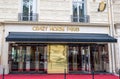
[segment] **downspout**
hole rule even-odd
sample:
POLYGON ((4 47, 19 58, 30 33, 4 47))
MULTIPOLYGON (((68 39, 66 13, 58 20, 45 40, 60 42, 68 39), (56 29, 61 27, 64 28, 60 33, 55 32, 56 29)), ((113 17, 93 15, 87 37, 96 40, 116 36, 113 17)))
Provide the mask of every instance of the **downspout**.
MULTIPOLYGON (((114 21, 113 8, 113 1, 111 0, 107 0, 108 6, 108 18, 109 28, 109 32, 112 37, 114 37, 115 31, 114 25, 114 21)), ((110 51, 111 59, 112 63, 111 61, 112 70, 112 73, 115 73, 115 64, 116 66, 115 61, 115 51, 114 46, 115 46, 112 42, 110 45, 110 49, 111 53, 110 51)))
POLYGON ((4 46, 4 40, 5 28, 4 24, 2 22, 2 32, 1 36, 2 34, 1 43, 1 60, 0 58, 1 62, 0 63, 2 66, 3 68, 3 62, 5 61, 1 61, 4 59, 2 59, 3 57, 3 53, 4 49, 3 50, 4 46))
MULTIPOLYGON (((1 65, 1 53, 2 51, 1 52, 2 48, 2 44, 1 46, 2 41, 1 43, 2 38, 1 40, 2 36, 1 35, 0 39, 0 43, 1 47, 0 52, 0 67, 1 65)), ((0 29, 2 27, 2 23, 0 23, 0 29)), ((1 33, 1 29, 0 31, 1 33)))

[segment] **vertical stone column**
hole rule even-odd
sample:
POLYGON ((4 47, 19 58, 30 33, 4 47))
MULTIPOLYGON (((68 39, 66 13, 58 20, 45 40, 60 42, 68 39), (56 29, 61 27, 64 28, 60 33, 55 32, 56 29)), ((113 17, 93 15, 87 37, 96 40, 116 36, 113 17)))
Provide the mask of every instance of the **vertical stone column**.
POLYGON ((109 43, 108 46, 109 51, 108 49, 109 55, 109 72, 113 73, 112 72, 113 66, 112 67, 113 63, 112 60, 112 56, 111 52, 112 54, 111 48, 109 43))
POLYGON ((91 65, 90 58, 91 60, 90 55, 90 46, 88 46, 88 52, 87 50, 88 54, 87 52, 88 56, 88 70, 90 73, 91 69, 91 65))
POLYGON ((19 63, 18 66, 19 64, 18 68, 19 66, 19 71, 23 71, 23 63, 22 50, 22 46, 20 46, 20 47, 17 51, 17 52, 19 55, 19 63))
POLYGON ((47 71, 47 46, 45 46, 44 49, 44 71, 48 72, 47 71))
POLYGON ((39 56, 40 50, 39 52, 39 47, 36 47, 35 56, 35 70, 38 71, 39 71, 39 56))
POLYGON ((28 46, 26 48, 26 71, 30 71, 30 58, 31 48, 32 47, 28 46))
POLYGON ((82 63, 82 69, 84 72, 85 68, 85 59, 84 61, 85 56, 85 52, 84 47, 81 47, 81 51, 82 63))

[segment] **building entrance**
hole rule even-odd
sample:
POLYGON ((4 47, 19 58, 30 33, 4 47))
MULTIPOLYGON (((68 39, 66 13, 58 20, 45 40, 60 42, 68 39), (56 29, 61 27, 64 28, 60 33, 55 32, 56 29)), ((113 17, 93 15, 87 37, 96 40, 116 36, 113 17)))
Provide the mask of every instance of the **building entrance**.
POLYGON ((10 72, 25 72, 29 73, 28 72, 30 73, 35 72, 40 72, 38 73, 42 72, 46 72, 45 64, 46 60, 46 46, 34 46, 36 45, 30 46, 26 46, 16 45, 18 44, 14 45, 12 43, 12 46, 10 46, 10 50, 11 50, 9 54, 9 62, 10 72))
POLYGON ((69 56, 68 54, 69 60, 68 58, 69 64, 69 70, 70 74, 72 72, 78 73, 76 72, 80 73, 82 71, 86 72, 84 71, 89 72, 91 68, 90 61, 90 46, 80 46, 82 47, 78 46, 69 46, 69 56))
POLYGON ((69 73, 91 73, 91 70, 93 70, 98 73, 105 72, 107 72, 109 69, 109 60, 108 53, 108 49, 107 45, 103 44, 105 45, 91 44, 80 44, 78 45, 69 45, 68 54, 68 67, 69 73))
POLYGON ((10 44, 9 49, 9 61, 8 59, 9 65, 9 71, 12 72, 25 73, 23 72, 30 73, 64 73, 65 69, 67 73, 91 73, 91 70, 93 70, 96 72, 108 72, 109 70, 109 60, 108 49, 108 45, 106 44, 45 44, 47 45, 41 44, 24 44, 18 43, 20 44, 10 44))

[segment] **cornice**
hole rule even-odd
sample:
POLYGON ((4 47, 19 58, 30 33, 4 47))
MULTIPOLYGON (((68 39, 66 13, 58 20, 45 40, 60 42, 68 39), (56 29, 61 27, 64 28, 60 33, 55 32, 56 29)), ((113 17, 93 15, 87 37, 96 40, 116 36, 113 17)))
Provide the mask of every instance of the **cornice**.
POLYGON ((2 23, 6 24, 4 25, 8 24, 7 25, 11 24, 14 25, 59 25, 63 26, 61 25, 68 26, 94 26, 97 27, 95 26, 107 27, 110 25, 106 23, 82 23, 78 22, 80 23, 76 22, 39 22, 25 21, 6 21, 2 23))

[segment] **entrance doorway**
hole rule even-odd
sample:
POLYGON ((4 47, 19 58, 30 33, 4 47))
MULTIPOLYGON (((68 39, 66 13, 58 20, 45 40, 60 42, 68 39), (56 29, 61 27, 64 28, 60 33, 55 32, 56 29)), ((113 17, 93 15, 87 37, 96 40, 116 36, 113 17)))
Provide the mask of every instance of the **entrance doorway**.
POLYGON ((69 73, 73 73, 71 72, 76 73, 78 73, 83 72, 81 73, 85 72, 89 72, 91 68, 90 61, 90 53, 89 46, 80 46, 82 47, 78 46, 69 46, 69 56, 68 54, 69 60, 68 58, 69 64, 69 73))
POLYGON ((105 73, 109 71, 109 62, 108 49, 108 45, 106 44, 99 44, 101 45, 97 44, 80 44, 78 45, 69 45, 68 48, 68 69, 69 73, 91 73, 91 70, 93 70, 97 73, 105 72, 105 73))
POLYGON ((40 44, 22 44, 18 43, 20 44, 10 44, 9 49, 9 61, 8 59, 9 65, 9 71, 13 73, 13 72, 22 73, 58 73, 64 73, 65 69, 66 71, 66 73, 91 73, 91 69, 92 69, 96 72, 108 72, 109 70, 109 60, 108 49, 108 45, 106 44, 50 44, 46 45, 40 44))
POLYGON ((47 62, 46 59, 47 61, 46 55, 47 57, 46 53, 47 54, 46 52, 47 48, 45 45, 41 45, 37 46, 36 45, 26 46, 27 45, 23 46, 25 45, 22 46, 18 44, 13 45, 13 44, 10 45, 9 60, 9 66, 10 72, 14 73, 15 72, 21 73, 21 72, 25 73, 23 72, 32 73, 37 73, 35 72, 40 73, 46 72, 46 68, 45 64, 46 66, 45 62, 47 62))
POLYGON ((67 48, 66 50, 66 45, 63 45, 57 44, 55 45, 49 45, 48 49, 49 47, 48 58, 48 68, 47 72, 50 73, 64 73, 65 68, 67 71, 67 50, 66 52, 67 48))

